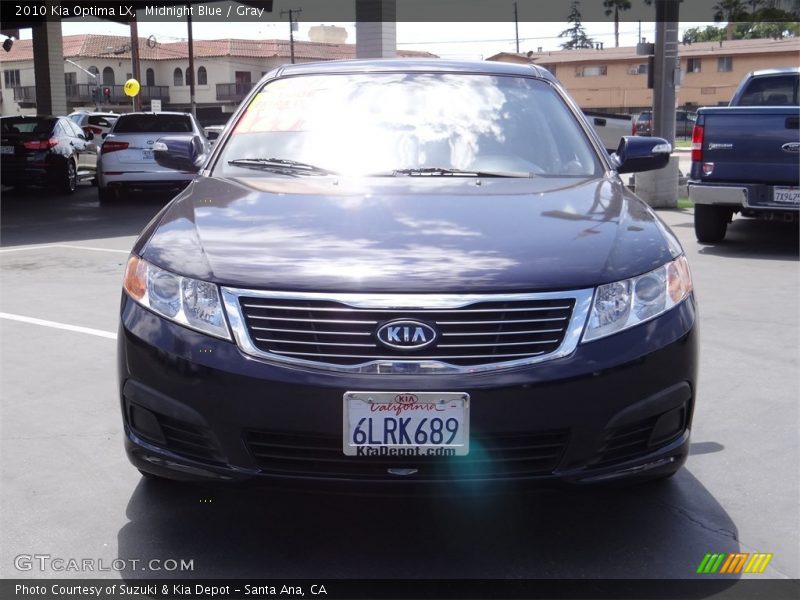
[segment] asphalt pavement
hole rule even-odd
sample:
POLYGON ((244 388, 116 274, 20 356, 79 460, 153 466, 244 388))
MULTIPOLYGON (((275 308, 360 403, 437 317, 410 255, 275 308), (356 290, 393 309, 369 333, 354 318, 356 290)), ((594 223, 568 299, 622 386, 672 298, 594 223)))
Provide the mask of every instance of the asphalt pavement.
POLYGON ((166 201, 162 198, 139 200, 111 208, 98 206, 95 189, 83 183, 72 197, 58 196, 43 190, 3 191, 0 237, 0 531, 0 577, 83 577, 87 574, 24 566, 17 557, 27 555, 126 562, 117 570, 95 572, 95 577, 435 578, 692 578, 705 553, 761 552, 774 554, 765 574, 742 577, 798 578, 800 574, 798 407, 800 349, 798 239, 797 226, 736 219, 723 245, 700 245, 694 240, 691 210, 658 211, 681 240, 692 266, 700 317, 701 367, 691 455, 685 468, 672 479, 658 484, 617 489, 586 489, 493 496, 401 499, 280 493, 262 489, 174 485, 144 480, 124 455, 115 374, 115 341, 121 277, 128 252, 137 234, 166 201), (141 565, 152 559, 192 560, 193 571, 152 571, 141 565))

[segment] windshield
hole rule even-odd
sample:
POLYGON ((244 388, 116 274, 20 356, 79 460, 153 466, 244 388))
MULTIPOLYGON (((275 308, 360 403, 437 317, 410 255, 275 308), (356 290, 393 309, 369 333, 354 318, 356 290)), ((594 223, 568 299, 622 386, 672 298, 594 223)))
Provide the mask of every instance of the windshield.
POLYGON ((361 175, 374 175, 423 172, 443 175, 447 170, 486 174, 513 173, 522 176, 590 177, 602 174, 602 165, 579 124, 552 86, 534 78, 464 74, 385 73, 381 74, 309 75, 279 79, 265 85, 240 117, 217 162, 217 174, 232 176, 286 176, 288 161, 314 167, 313 174, 337 173, 361 175), (280 170, 274 170, 275 158, 284 161, 280 170))
POLYGON ((33 134, 50 134, 55 126, 56 119, 45 117, 33 117, 15 116, 13 117, 5 117, 0 120, 0 126, 3 134, 12 134, 16 133, 33 134))
POLYGON ((738 102, 737 106, 798 106, 798 82, 800 78, 796 75, 789 75, 781 76, 772 76, 756 77, 751 80, 738 102))
POLYGON ((122 115, 116 122, 113 133, 117 134, 122 133, 183 133, 192 132, 192 125, 189 117, 184 115, 164 114, 138 114, 122 115))

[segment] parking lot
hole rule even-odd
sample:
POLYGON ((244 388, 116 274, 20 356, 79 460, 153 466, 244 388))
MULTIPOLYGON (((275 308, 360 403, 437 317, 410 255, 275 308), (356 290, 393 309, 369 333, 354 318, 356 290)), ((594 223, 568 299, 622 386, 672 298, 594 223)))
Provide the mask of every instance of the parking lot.
POLYGON ((673 479, 659 484, 619 489, 550 491, 522 495, 396 499, 274 493, 263 489, 227 489, 155 483, 141 478, 124 456, 115 374, 115 338, 122 271, 134 238, 167 199, 151 198, 100 208, 95 188, 83 183, 72 197, 38 189, 3 192, 0 300, 2 507, 0 577, 83 577, 87 574, 34 569, 20 572, 14 562, 19 555, 46 554, 53 557, 128 561, 122 569, 94 573, 96 577, 432 578, 692 578, 706 552, 761 552, 774 554, 766 573, 742 577, 798 578, 800 574, 798 400, 800 373, 798 235, 797 226, 737 219, 731 227, 725 244, 704 247, 695 241, 689 209, 658 212, 679 237, 691 262, 700 314, 701 367, 691 455, 685 468, 673 479), (192 572, 140 571, 150 559, 193 560, 192 572))

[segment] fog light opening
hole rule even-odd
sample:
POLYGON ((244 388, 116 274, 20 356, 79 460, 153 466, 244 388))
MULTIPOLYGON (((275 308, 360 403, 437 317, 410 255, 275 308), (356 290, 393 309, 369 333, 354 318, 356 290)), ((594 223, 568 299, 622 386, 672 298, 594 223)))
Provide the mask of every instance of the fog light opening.
POLYGON ((648 441, 648 446, 654 446, 662 444, 678 436, 685 429, 685 423, 686 407, 684 405, 662 414, 654 426, 650 437, 648 441))
POLYGON ((131 428, 138 434, 144 438, 151 440, 162 445, 166 443, 166 439, 156 416, 150 411, 135 404, 130 404, 129 411, 129 420, 131 428))

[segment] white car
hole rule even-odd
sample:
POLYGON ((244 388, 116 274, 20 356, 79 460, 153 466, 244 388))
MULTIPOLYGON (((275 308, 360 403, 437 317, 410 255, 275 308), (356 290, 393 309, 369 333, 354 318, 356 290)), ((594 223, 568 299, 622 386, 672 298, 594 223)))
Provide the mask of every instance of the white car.
POLYGON ((120 115, 115 113, 76 111, 68 115, 68 118, 74 122, 87 133, 92 133, 93 137, 89 142, 89 151, 96 154, 104 136, 109 133, 112 127, 120 115))
POLYGON ((183 134, 195 136, 202 149, 202 155, 209 152, 209 143, 202 129, 192 114, 175 112, 142 112, 121 115, 103 142, 97 159, 97 179, 100 204, 107 204, 119 199, 123 193, 131 191, 161 190, 179 192, 195 177, 195 173, 168 169, 157 164, 153 156, 153 146, 160 137, 178 134, 183 134))
POLYGON ((204 127, 204 131, 209 142, 212 149, 217 140, 224 130, 227 125, 212 125, 204 127))

